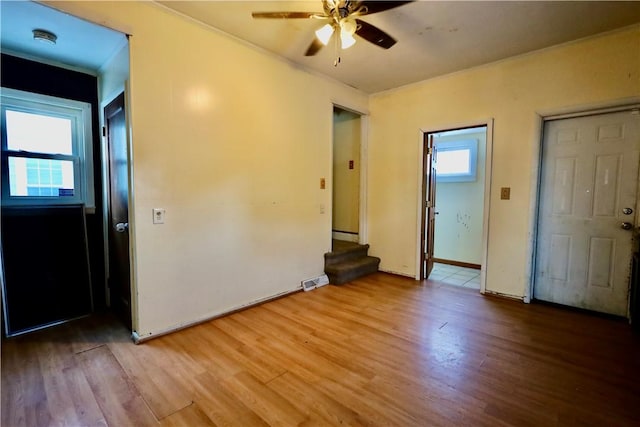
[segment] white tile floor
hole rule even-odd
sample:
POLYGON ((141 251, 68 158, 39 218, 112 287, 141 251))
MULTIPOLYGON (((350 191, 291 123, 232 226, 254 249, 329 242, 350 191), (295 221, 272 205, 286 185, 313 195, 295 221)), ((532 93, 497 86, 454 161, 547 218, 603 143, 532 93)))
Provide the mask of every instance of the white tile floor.
POLYGON ((434 263, 434 267, 429 277, 430 280, 435 280, 447 284, 480 290, 480 270, 438 263, 434 263))

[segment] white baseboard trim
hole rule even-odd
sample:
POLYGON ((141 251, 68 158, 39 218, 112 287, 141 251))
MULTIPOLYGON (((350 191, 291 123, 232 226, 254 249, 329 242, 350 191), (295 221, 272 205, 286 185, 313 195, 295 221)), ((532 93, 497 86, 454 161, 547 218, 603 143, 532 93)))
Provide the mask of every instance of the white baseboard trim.
POLYGON ((332 238, 336 240, 347 241, 352 242, 359 243, 359 235, 357 234, 353 234, 334 231, 332 233, 332 238))
POLYGON ((389 270, 379 269, 380 272, 401 276, 413 279, 415 280, 415 278, 413 275, 405 273, 389 270))
POLYGON ((297 287, 297 288, 257 300, 250 303, 240 305, 220 313, 209 315, 194 321, 174 326, 144 335, 140 336, 137 331, 132 331, 132 339, 135 344, 140 344, 150 340, 182 330, 197 325, 222 317, 229 315, 242 310, 268 302, 294 293, 302 291, 302 286, 297 287))
POLYGON ((507 294, 491 291, 487 290, 482 294, 485 295, 493 296, 497 297, 504 298, 512 300, 516 300, 522 302, 527 302, 523 296, 518 296, 507 294))

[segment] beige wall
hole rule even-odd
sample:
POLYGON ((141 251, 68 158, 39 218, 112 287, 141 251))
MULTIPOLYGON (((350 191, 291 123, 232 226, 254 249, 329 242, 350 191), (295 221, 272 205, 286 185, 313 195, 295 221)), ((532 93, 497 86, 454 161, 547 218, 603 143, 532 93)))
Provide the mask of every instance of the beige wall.
POLYGON ((140 336, 146 337, 300 287, 300 281, 323 273, 323 255, 331 246, 331 216, 320 212, 320 205, 331 206, 330 190, 319 190, 319 177, 331 177, 332 103, 367 112, 368 97, 359 91, 307 73, 287 63, 149 3, 125 2, 52 2, 52 6, 130 34, 130 69, 133 177, 132 230, 136 243, 134 273, 139 308, 135 328, 140 336), (152 208, 166 208, 165 225, 152 225, 152 208))
POLYGON ((477 141, 478 152, 477 161, 477 179, 472 182, 436 182, 436 210, 438 214, 435 221, 435 234, 434 257, 442 259, 477 264, 482 264, 482 241, 483 223, 486 138, 486 132, 477 132, 460 135, 444 136, 434 138, 435 144, 471 139, 477 141))
POLYGON ((368 185, 368 216, 370 252, 382 258, 381 269, 415 277, 417 252, 421 129, 432 130, 454 127, 458 124, 480 122, 494 117, 493 142, 493 167, 489 224, 488 257, 486 268, 486 290, 518 297, 525 296, 530 275, 531 237, 536 176, 537 150, 540 139, 540 114, 554 111, 578 109, 591 105, 621 101, 640 96, 640 30, 637 26, 630 29, 541 51, 372 96, 370 100, 370 123, 368 185), (511 187, 511 201, 499 200, 499 187, 511 187))
POLYGON ((343 232, 359 233, 359 210, 360 158, 361 122, 360 116, 354 113, 337 108, 334 112, 333 150, 333 230, 343 232), (349 160, 354 162, 353 169, 349 169, 349 160))

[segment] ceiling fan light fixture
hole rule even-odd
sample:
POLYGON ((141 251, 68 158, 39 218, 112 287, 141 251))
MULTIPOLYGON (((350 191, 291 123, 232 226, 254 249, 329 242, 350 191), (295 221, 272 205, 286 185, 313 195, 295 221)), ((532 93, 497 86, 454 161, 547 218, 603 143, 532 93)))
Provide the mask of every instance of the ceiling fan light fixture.
POLYGON ((345 19, 340 21, 340 23, 341 31, 350 34, 352 37, 354 33, 355 34, 357 27, 356 23, 353 20, 349 19, 345 19))
POLYGON ((340 34, 341 39, 341 43, 342 49, 346 49, 352 46, 356 43, 356 39, 353 36, 343 29, 340 34))
POLYGON ((335 47, 336 58, 335 66, 340 62, 340 51, 354 45, 356 41, 354 37, 356 34, 365 41, 384 49, 389 49, 396 43, 395 39, 379 28, 359 18, 365 15, 380 13, 417 0, 400 0, 388 1, 366 0, 321 0, 324 12, 296 11, 251 12, 253 18, 282 19, 314 19, 328 21, 328 23, 315 31, 315 36, 303 54, 307 57, 316 55, 322 48, 330 43, 333 37, 335 47))
POLYGON ((340 21, 340 25, 341 31, 340 29, 341 43, 342 49, 346 49, 354 45, 356 41, 353 36, 357 28, 355 23, 352 20, 347 19, 340 21))
POLYGON ((326 46, 328 44, 331 37, 334 31, 334 27, 329 24, 326 24, 318 30, 315 33, 318 40, 326 46))

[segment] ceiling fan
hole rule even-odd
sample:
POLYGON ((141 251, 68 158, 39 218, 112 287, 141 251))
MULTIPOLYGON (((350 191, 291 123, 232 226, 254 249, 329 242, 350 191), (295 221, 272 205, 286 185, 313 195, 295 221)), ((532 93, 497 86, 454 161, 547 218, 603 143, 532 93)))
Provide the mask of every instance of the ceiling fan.
POLYGON ((252 18, 284 19, 315 19, 329 22, 315 32, 316 36, 305 52, 305 56, 313 56, 324 46, 328 44, 334 34, 339 32, 339 38, 335 36, 336 56, 335 67, 340 62, 339 51, 351 47, 356 41, 354 34, 384 49, 388 49, 396 43, 395 39, 379 28, 360 19, 359 17, 385 11, 412 2, 410 1, 367 1, 339 0, 322 0, 324 13, 312 12, 252 12, 252 18))

